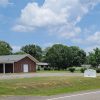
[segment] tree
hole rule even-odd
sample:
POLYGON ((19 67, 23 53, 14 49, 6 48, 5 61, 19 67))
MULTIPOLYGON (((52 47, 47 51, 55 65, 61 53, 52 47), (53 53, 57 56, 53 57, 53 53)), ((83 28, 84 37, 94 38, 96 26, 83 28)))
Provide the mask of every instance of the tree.
POLYGON ((21 49, 22 51, 33 56, 34 57, 38 60, 41 60, 42 55, 42 51, 41 47, 33 44, 28 44, 30 45, 23 46, 21 49))
POLYGON ((92 67, 96 67, 97 65, 95 57, 95 54, 91 52, 90 54, 89 52, 89 58, 88 56, 89 60, 89 65, 90 63, 92 67))
POLYGON ((26 53, 22 51, 19 51, 12 54, 16 55, 25 54, 26 54, 26 53))
POLYGON ((100 49, 99 48, 95 48, 97 49, 94 49, 95 54, 95 58, 97 65, 97 67, 100 63, 100 49))
POLYGON ((89 54, 88 56, 87 54, 86 59, 84 63, 85 64, 87 64, 88 66, 89 62, 89 54))
POLYGON ((71 61, 70 52, 71 52, 69 47, 66 46, 61 44, 56 44, 54 45, 50 48, 49 49, 46 54, 46 60, 50 65, 53 69, 59 69, 57 70, 64 69, 65 69, 70 66, 71 61))
POLYGON ((71 51, 72 55, 71 53, 72 59, 72 66, 80 66, 85 63, 86 59, 86 54, 84 50, 80 49, 81 48, 74 46, 72 46, 70 47, 72 52, 71 51))
POLYGON ((90 63, 93 67, 97 67, 100 63, 100 49, 98 48, 97 48, 93 50, 95 51, 94 52, 90 52, 89 55, 89 65, 90 63))
POLYGON ((48 51, 50 48, 51 47, 49 47, 45 48, 42 52, 42 57, 41 61, 44 62, 46 62, 46 55, 48 51))
POLYGON ((0 41, 0 55, 7 55, 12 54, 12 49, 10 45, 8 43, 4 41, 0 41))

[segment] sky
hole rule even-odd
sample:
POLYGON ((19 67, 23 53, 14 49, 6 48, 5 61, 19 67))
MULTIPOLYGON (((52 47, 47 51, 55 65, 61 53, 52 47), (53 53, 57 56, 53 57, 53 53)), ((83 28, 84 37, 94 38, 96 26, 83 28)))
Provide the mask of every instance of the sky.
POLYGON ((0 40, 2 40, 8 42, 12 47, 14 52, 19 51, 21 47, 26 45, 29 44, 36 44, 42 47, 43 48, 45 48, 54 44, 58 44, 61 43, 68 46, 78 46, 82 49, 83 49, 87 52, 93 51, 92 50, 97 47, 100 48, 100 0, 0 0, 0 40))

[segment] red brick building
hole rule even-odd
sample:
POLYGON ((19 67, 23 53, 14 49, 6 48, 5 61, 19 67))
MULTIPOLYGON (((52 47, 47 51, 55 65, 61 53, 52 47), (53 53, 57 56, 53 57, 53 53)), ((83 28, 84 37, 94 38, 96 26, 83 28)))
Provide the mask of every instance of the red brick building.
POLYGON ((12 55, 0 56, 0 73, 14 73, 29 72, 36 72, 36 63, 39 63, 39 61, 35 59, 35 58, 28 54, 23 54, 25 55, 12 55))

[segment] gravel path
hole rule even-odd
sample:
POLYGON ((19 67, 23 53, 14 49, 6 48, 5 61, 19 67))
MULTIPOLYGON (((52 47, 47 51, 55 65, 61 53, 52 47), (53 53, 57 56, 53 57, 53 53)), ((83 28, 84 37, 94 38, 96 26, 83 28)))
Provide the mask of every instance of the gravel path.
POLYGON ((46 100, 48 99, 45 99, 49 97, 44 97, 40 96, 42 97, 29 96, 6 96, 4 97, 0 97, 0 100, 46 100))
POLYGON ((80 73, 21 73, 17 74, 0 74, 0 79, 12 79, 21 78, 25 78, 38 77, 42 77, 55 76, 82 76, 84 74, 80 73))
MULTIPOLYGON (((24 78, 38 77, 42 77, 55 76, 83 76, 83 73, 67 73, 63 72, 65 73, 25 73, 11 74, 0 74, 0 80, 5 79, 11 79, 24 78)), ((100 74, 96 74, 99 76, 100 76, 100 74)))

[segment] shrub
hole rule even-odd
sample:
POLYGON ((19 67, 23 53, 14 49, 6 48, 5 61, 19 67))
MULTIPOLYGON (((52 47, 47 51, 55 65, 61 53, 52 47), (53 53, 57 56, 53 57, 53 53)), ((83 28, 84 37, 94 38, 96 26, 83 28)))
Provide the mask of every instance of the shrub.
POLYGON ((75 70, 75 68, 69 68, 69 71, 73 73, 75 70))
POLYGON ((45 66, 44 70, 48 70, 47 66, 46 68, 45 66))
POLYGON ((98 73, 100 73, 100 68, 97 68, 96 71, 98 73))
POLYGON ((58 71, 60 69, 57 68, 55 68, 53 69, 58 71))
POLYGON ((40 70, 39 66, 37 70, 40 71, 40 70))
POLYGON ((49 70, 50 72, 51 69, 47 67, 45 67, 44 70, 49 70))
POLYGON ((80 69, 81 73, 85 73, 83 72, 88 68, 82 68, 80 69))

